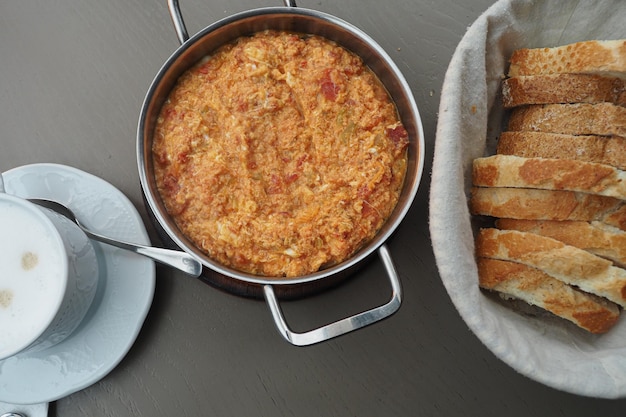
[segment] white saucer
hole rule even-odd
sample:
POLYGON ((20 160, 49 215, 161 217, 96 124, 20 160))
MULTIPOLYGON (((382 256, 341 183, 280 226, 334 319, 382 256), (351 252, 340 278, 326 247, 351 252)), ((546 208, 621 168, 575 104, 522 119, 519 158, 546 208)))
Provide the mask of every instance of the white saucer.
MULTIPOLYGON (((153 261, 122 250, 94 242, 100 270, 100 278, 94 302, 80 326, 71 336, 59 344, 40 352, 23 354, 0 361, 0 400, 17 404, 34 404, 54 401, 85 388, 101 379, 119 363, 133 344, 144 322, 152 302, 155 286, 155 267, 153 261)), ((150 244, 144 224, 133 204, 117 189, 102 179, 71 167, 52 164, 37 164, 19 167, 3 173, 7 193, 27 198, 50 198, 66 204, 75 212, 84 224, 93 230, 112 237, 142 244, 150 244)))

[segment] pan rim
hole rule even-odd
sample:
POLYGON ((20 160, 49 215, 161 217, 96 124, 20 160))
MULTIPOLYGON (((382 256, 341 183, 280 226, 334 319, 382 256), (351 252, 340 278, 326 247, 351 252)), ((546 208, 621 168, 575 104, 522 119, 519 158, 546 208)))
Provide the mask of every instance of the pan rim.
POLYGON ((353 25, 333 15, 318 11, 299 7, 265 7, 240 12, 221 19, 207 26, 192 36, 175 50, 161 67, 152 81, 143 101, 137 129, 137 160, 142 190, 149 209, 170 239, 184 251, 198 258, 204 266, 226 277, 250 284, 283 286, 308 283, 335 275, 350 269, 363 261, 380 248, 396 230, 412 205, 421 182, 425 158, 423 126, 415 100, 409 85, 399 69, 391 58, 379 44, 365 32, 353 25), (159 206, 156 200, 160 198, 148 175, 147 162, 148 152, 146 148, 146 125, 149 113, 153 106, 152 99, 173 65, 186 53, 203 38, 221 28, 249 19, 267 15, 278 16, 302 16, 308 18, 317 19, 347 32, 352 36, 366 44, 387 67, 405 95, 411 119, 415 126, 415 137, 410 139, 415 142, 416 151, 414 167, 411 171, 407 171, 403 188, 404 199, 398 205, 379 233, 362 248, 345 261, 322 270, 305 275, 293 277, 270 277, 255 275, 226 267, 201 252, 190 242, 184 239, 176 227, 172 228, 173 222, 166 218, 163 212, 164 208, 159 206))

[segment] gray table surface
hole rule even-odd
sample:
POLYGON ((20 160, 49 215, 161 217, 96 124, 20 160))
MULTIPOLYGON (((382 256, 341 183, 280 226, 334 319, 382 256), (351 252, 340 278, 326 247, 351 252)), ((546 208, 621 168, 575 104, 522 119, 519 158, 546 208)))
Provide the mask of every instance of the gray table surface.
MULTIPOLYGON (((469 330, 450 301, 438 275, 429 240, 427 203, 438 106, 444 73, 455 48, 468 27, 493 0, 397 0, 385 2, 374 0, 299 0, 299 6, 331 13, 363 29, 385 48, 406 76, 419 106, 425 130, 426 164, 421 189, 408 215, 389 243, 405 291, 401 310, 388 320, 328 342, 305 348, 292 347, 279 336, 264 302, 235 296, 162 267, 157 267, 157 288, 152 308, 135 344, 119 365, 98 383, 51 404, 50 416, 494 416, 614 416, 623 415, 626 402, 590 399, 553 390, 516 373, 487 350, 469 330)), ((140 211, 155 244, 160 242, 144 208, 136 166, 135 138, 138 115, 144 95, 159 67, 179 45, 164 0, 40 0, 14 1, 0 0, 0 170, 37 162, 53 162, 76 167, 107 180, 126 194, 140 211)), ((389 291, 381 265, 374 261, 338 289, 283 305, 290 322, 297 329, 306 329, 385 302, 389 291)), ((181 0, 181 5, 191 35, 220 18, 251 8, 283 5, 277 0, 181 0)))

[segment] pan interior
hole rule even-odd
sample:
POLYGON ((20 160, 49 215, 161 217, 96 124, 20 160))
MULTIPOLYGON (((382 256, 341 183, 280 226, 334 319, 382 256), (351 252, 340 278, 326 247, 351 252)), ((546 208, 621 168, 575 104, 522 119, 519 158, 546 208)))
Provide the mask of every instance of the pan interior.
POLYGON ((362 31, 336 17, 308 9, 279 7, 253 10, 237 14, 219 21, 199 32, 178 48, 162 67, 152 83, 142 106, 138 129, 138 162, 141 182, 147 203, 156 220, 175 244, 184 250, 197 256, 207 267, 220 274, 243 281, 256 284, 295 284, 314 281, 350 269, 377 249, 393 232, 408 210, 416 194, 423 168, 423 135, 421 121, 411 91, 399 70, 380 46, 362 31), (394 101, 410 139, 406 179, 397 206, 383 227, 372 241, 345 262, 309 275, 294 278, 262 277, 240 272, 223 266, 210 259, 182 234, 167 213, 159 195, 155 181, 151 150, 153 133, 160 108, 180 76, 202 58, 235 39, 269 29, 319 35, 336 42, 359 56, 381 81, 394 101))

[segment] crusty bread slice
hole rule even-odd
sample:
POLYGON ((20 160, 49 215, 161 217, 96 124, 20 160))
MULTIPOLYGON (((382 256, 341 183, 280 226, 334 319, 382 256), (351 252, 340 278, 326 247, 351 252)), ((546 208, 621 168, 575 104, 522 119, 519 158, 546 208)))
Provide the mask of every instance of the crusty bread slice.
POLYGON ((476 256, 481 257, 521 263, 528 266, 536 268, 553 277, 567 284, 576 286, 584 291, 606 298, 626 308, 626 270, 612 265, 611 261, 604 259, 582 249, 577 248, 554 239, 533 233, 510 230, 499 230, 494 228, 480 229, 476 241, 476 256))
POLYGON ((538 220, 549 220, 600 221, 612 226, 626 231, 626 201, 611 197, 571 191, 533 189, 523 188, 472 187, 469 205, 471 214, 503 218, 538 220))
POLYGON ((626 139, 618 136, 570 135, 543 132, 519 131, 517 132, 503 132, 498 140, 497 153, 501 154, 514 155, 525 157, 536 157, 562 159, 572 159, 611 165, 622 170, 626 170, 626 139))
POLYGON ((473 182, 475 186, 530 188, 575 191, 610 196, 626 200, 626 172, 607 165, 573 160, 538 158, 527 158, 509 155, 493 155, 493 156, 478 158, 473 161, 473 182))
POLYGON ((571 73, 603 74, 609 76, 626 78, 626 40, 589 40, 561 46, 545 48, 521 49, 514 51, 510 59, 510 66, 508 74, 511 77, 542 74, 571 73))
POLYGON ((620 311, 617 305, 605 299, 582 292, 552 277, 537 269, 519 263, 482 258, 477 260, 480 287, 489 290, 493 291, 524 301, 529 304, 539 307, 567 320, 592 333, 597 334, 606 333, 618 320, 620 311))
POLYGON ((571 221, 553 221, 506 219, 499 219, 495 222, 497 228, 505 230, 515 230, 533 233, 553 238, 566 244, 586 250, 594 254, 612 261, 623 269, 626 265, 626 232, 607 225, 601 222, 571 221))
POLYGON ((534 131, 580 135, 593 135, 610 136, 614 135, 626 137, 626 108, 609 103, 599 103, 595 104, 583 103, 576 103, 572 104, 557 104, 531 105, 514 108, 511 112, 507 131, 534 131))
POLYGON ((618 78, 589 74, 571 74, 556 74, 514 77, 504 80, 502 84, 502 102, 504 108, 511 108, 523 105, 534 104, 580 103, 590 103, 609 102, 622 106, 626 106, 626 80, 618 78))

